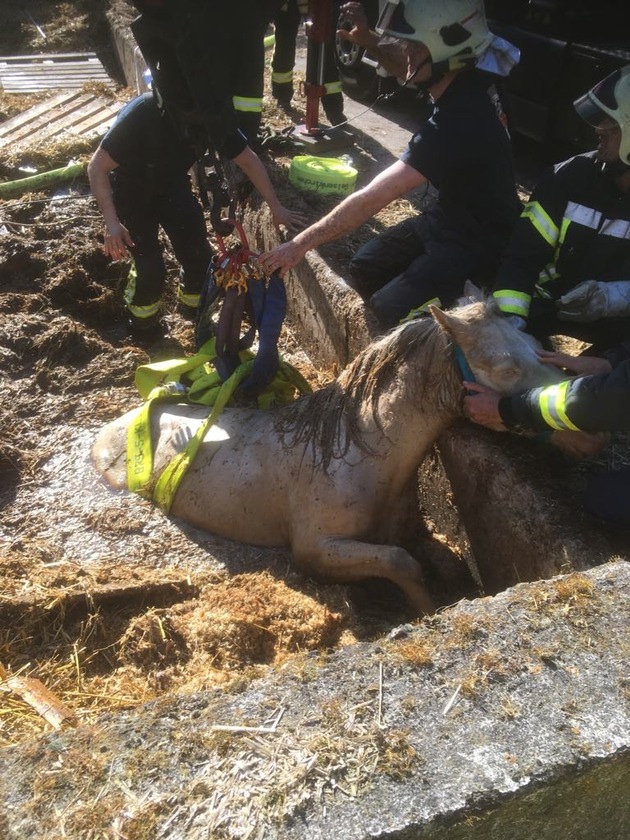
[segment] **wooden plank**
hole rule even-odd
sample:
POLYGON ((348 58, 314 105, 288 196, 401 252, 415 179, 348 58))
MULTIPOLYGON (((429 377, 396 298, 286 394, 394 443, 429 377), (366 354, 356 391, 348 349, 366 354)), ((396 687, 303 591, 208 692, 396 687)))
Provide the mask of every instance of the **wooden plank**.
POLYGON ((96 67, 92 68, 82 68, 74 66, 66 66, 57 68, 29 68, 28 72, 24 72, 4 74, 0 71, 0 76, 3 86, 25 79, 47 79, 62 78, 68 76, 86 79, 97 77, 110 81, 108 74, 101 68, 96 67))
POLYGON ((48 103, 55 103, 49 112, 43 111, 41 106, 47 103, 41 103, 33 108, 38 112, 32 120, 27 117, 28 112, 21 116, 25 118, 12 128, 3 126, 4 133, 0 135, 0 148, 10 144, 14 146, 27 146, 45 138, 56 137, 64 133, 86 136, 104 134, 116 117, 123 104, 116 102, 110 102, 98 96, 85 92, 73 97, 56 97, 48 103))
POLYGON ((15 140, 19 140, 31 134, 39 131, 52 123, 70 116, 75 111, 80 108, 88 101, 95 99, 94 94, 79 92, 71 101, 48 112, 42 112, 33 120, 23 125, 17 126, 15 130, 10 136, 15 140))
POLYGON ((43 114, 47 114, 59 106, 69 103, 78 96, 82 95, 79 92, 73 91, 71 92, 64 92, 34 106, 28 110, 0 124, 0 139, 4 136, 10 134, 18 128, 32 122, 43 114))
POLYGON ((35 75, 60 73, 73 71, 83 73, 98 72, 107 73, 100 63, 65 62, 67 63, 35 64, 30 64, 19 67, 14 66, 8 67, 0 67, 0 75, 7 78, 17 77, 31 73, 35 75))
POLYGON ((95 53, 75 54, 4 57, 0 57, 0 87, 7 92, 19 93, 34 92, 49 89, 77 89, 87 82, 102 82, 112 86, 112 80, 95 53))
MULTIPOLYGON (((85 104, 82 108, 76 110, 70 115, 64 117, 56 121, 52 128, 51 134, 54 135, 66 131, 70 131, 73 133, 81 133, 78 126, 87 120, 94 117, 96 112, 101 115, 105 103, 100 103, 94 99, 85 104)), ((99 121, 101 120, 99 115, 99 121)))
POLYGON ((49 60, 53 61, 57 60, 80 59, 82 58, 99 60, 97 54, 92 51, 87 53, 61 53, 35 54, 11 56, 0 56, 0 64, 5 63, 12 63, 29 62, 41 60, 49 60))
POLYGON ((119 108, 105 108, 100 112, 93 114, 81 123, 74 126, 73 131, 79 135, 104 134, 108 128, 112 125, 117 115, 119 108))
POLYGON ((89 78, 82 77, 78 78, 72 78, 58 79, 43 78, 39 80, 20 80, 13 84, 6 85, 0 84, 0 88, 8 93, 22 93, 51 91, 63 89, 68 90, 78 90, 86 84, 90 82, 106 83, 109 81, 101 77, 89 78))
POLYGON ((44 93, 48 91, 67 90, 80 91, 86 82, 85 78, 71 82, 57 83, 52 85, 45 81, 31 84, 27 83, 19 85, 14 85, 9 88, 4 88, 0 84, 0 89, 7 93, 21 94, 32 93, 44 93))

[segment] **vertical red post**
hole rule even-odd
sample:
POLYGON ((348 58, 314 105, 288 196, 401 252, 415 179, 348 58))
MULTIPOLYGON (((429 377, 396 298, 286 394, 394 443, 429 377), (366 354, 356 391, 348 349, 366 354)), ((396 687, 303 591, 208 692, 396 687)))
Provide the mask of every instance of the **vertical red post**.
POLYGON ((307 48, 306 79, 305 83, 306 105, 305 125, 306 133, 315 134, 319 132, 318 126, 320 101, 324 93, 324 55, 326 44, 333 36, 332 17, 332 0, 309 0, 309 11, 305 29, 308 41, 307 48))

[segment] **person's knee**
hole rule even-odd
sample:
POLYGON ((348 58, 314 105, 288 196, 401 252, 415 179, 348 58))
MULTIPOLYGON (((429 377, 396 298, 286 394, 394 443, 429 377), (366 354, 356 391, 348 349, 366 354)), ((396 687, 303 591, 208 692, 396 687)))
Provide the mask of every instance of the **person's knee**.
POLYGON ((373 311, 382 329, 387 330, 397 325, 403 316, 401 313, 401 307, 377 292, 371 296, 368 302, 371 310, 373 311))
POLYGON ((351 259, 348 269, 347 283, 364 297, 368 297, 381 287, 383 283, 382 273, 375 269, 373 261, 363 256, 359 252, 351 259))

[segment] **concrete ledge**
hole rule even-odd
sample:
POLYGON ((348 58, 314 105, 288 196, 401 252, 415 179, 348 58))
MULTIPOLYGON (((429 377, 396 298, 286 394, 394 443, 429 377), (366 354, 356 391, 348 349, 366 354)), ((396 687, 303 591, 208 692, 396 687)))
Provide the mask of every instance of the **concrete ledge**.
POLYGON ((129 28, 129 23, 138 15, 130 6, 128 17, 121 17, 119 10, 107 12, 106 16, 112 37, 112 41, 116 56, 127 84, 131 88, 138 94, 146 92, 148 88, 142 74, 148 69, 141 52, 134 39, 129 28))
POLYGON ((577 514, 575 509, 564 501, 548 461, 549 453, 537 452, 540 444, 478 429, 463 421, 439 439, 437 448, 453 494, 453 501, 464 524, 485 592, 492 594, 521 581, 532 581, 570 571, 590 568, 610 558, 614 552, 605 535, 577 514), (532 459, 538 472, 532 473, 532 459))
MULTIPOLYGON (((300 333, 305 349, 316 363, 329 367, 334 364, 343 369, 379 332, 379 326, 374 316, 365 306, 359 295, 343 281, 317 253, 311 252, 285 278, 289 303, 289 317, 300 333)), ((277 244, 277 236, 268 210, 264 207, 248 211, 244 220, 250 238, 259 250, 266 250, 277 244)))
POLYGON ((587 572, 515 587, 494 597, 463 602, 417 627, 403 626, 378 643, 354 645, 324 659, 315 654, 291 662, 236 694, 214 691, 164 699, 133 711, 104 715, 95 726, 59 733, 2 751, 0 827, 5 840, 87 836, 87 831, 133 838, 276 838, 280 840, 543 840, 626 840, 630 814, 627 780, 630 772, 630 722, 626 663, 630 600, 630 563, 621 560, 587 572))

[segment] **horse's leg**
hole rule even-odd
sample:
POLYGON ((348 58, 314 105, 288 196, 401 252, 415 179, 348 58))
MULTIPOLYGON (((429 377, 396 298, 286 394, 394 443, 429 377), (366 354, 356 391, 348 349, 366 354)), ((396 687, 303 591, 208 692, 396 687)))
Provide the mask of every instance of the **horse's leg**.
POLYGON ((425 586, 420 566, 408 552, 399 546, 381 545, 350 539, 329 537, 321 540, 316 547, 293 546, 293 553, 296 564, 306 571, 333 581, 346 583, 360 580, 370 577, 382 577, 390 580, 401 588, 416 611, 421 614, 434 613, 435 605, 425 586))

